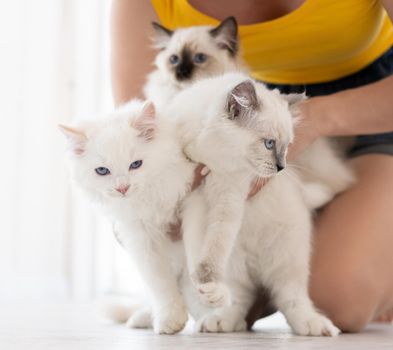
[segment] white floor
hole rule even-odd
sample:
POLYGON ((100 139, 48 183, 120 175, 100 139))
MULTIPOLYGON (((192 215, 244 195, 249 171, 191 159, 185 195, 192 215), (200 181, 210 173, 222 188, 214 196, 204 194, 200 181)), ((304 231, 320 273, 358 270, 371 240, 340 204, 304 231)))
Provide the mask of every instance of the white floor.
POLYGON ((180 334, 172 336, 161 336, 155 335, 150 331, 126 329, 124 325, 116 325, 104 322, 97 317, 93 307, 88 305, 59 304, 11 305, 0 305, 0 350, 43 350, 52 349, 61 350, 65 349, 92 350, 135 350, 144 349, 148 350, 163 349, 270 349, 278 350, 319 349, 339 350, 343 349, 364 350, 386 349, 393 350, 393 325, 370 325, 364 333, 358 334, 347 334, 332 338, 299 337, 291 334, 282 317, 278 314, 259 322, 254 332, 231 334, 193 334, 190 330, 191 326, 180 334))

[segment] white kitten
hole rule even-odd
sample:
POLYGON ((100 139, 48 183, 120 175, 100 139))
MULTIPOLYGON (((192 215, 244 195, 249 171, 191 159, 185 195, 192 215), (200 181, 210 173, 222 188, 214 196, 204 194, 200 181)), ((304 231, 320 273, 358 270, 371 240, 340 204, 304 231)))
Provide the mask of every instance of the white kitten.
MULTIPOLYGON (((304 201, 301 182, 295 173, 284 172, 276 174, 284 168, 288 144, 293 140, 293 118, 289 110, 287 101, 276 91, 268 91, 264 85, 255 83, 242 74, 232 73, 198 82, 177 95, 168 112, 182 120, 188 120, 184 127, 188 132, 181 131, 187 154, 194 160, 206 164, 211 171, 202 186, 187 197, 182 216, 186 254, 189 268, 202 300, 206 303, 220 308, 204 316, 199 322, 199 331, 227 331, 244 330, 246 326, 245 318, 259 288, 263 286, 270 290, 274 303, 284 315, 294 331, 302 335, 336 335, 339 331, 327 318, 316 311, 308 295, 308 280, 311 243, 311 213, 304 201), (256 197, 246 202, 251 179, 256 176, 273 178, 256 197), (212 127, 212 123, 195 124, 202 113, 204 121, 221 120, 221 127, 212 127), (232 295, 232 305, 224 304, 227 294, 223 281, 229 285, 232 295)), ((193 307, 190 300, 191 313, 198 315, 200 306, 193 307)))
POLYGON ((223 76, 200 81, 177 95, 164 113, 178 120, 179 132, 186 153, 193 161, 204 164, 211 170, 203 186, 203 195, 207 202, 209 215, 203 222, 207 221, 201 253, 194 247, 202 245, 196 243, 184 224, 184 239, 190 272, 203 301, 212 306, 230 305, 230 293, 222 283, 226 265, 241 224, 245 202, 253 180, 257 177, 268 178, 285 168, 285 157, 288 144, 293 137, 292 130, 293 122, 288 107, 288 103, 275 92, 270 91, 262 84, 257 85, 245 75, 238 73, 228 73, 223 76), (276 118, 277 113, 286 114, 287 118, 276 118), (214 93, 214 100, 210 99, 214 93))
MULTIPOLYGON (((200 81, 179 93, 166 110, 167 115, 178 119, 181 142, 189 158, 196 162, 204 164, 212 171, 204 183, 202 196, 206 199, 209 216, 202 221, 207 222, 202 244, 195 241, 185 228, 184 238, 189 270, 203 301, 209 305, 218 307, 230 304, 230 293, 222 282, 225 268, 241 224, 244 206, 252 181, 257 178, 266 179, 274 175, 285 167, 287 146, 293 138, 293 128, 294 122, 287 102, 288 96, 283 97, 276 91, 270 91, 262 84, 255 84, 242 73, 228 73, 220 77, 212 78, 200 81), (200 245, 201 251, 193 248, 200 245)), ((319 140, 310 148, 294 166, 299 176, 298 187, 304 201, 310 209, 331 199, 333 195, 344 189, 352 178, 347 168, 324 140, 319 140), (328 163, 329 173, 325 175, 326 166, 312 163, 321 163, 321 155, 328 163)))
POLYGON ((154 108, 151 103, 144 104, 139 101, 133 101, 104 118, 80 124, 74 128, 62 127, 71 147, 71 159, 73 178, 92 199, 99 202, 105 211, 116 221, 118 238, 134 259, 150 291, 152 297, 154 328, 157 333, 173 333, 182 330, 187 319, 187 311, 178 287, 177 278, 183 268, 183 250, 181 242, 172 242, 167 232, 171 223, 177 222, 178 216, 177 211, 181 200, 189 190, 193 177, 194 165, 185 158, 174 132, 173 124, 166 119, 156 118, 154 108))
POLYGON ((144 91, 147 98, 153 101, 159 110, 169 102, 175 94, 195 81, 205 77, 218 75, 227 72, 242 69, 244 70, 244 65, 240 63, 236 20, 232 17, 228 17, 218 27, 208 26, 196 26, 172 31, 157 23, 152 23, 155 31, 154 45, 161 50, 155 60, 156 70, 149 75, 144 91))

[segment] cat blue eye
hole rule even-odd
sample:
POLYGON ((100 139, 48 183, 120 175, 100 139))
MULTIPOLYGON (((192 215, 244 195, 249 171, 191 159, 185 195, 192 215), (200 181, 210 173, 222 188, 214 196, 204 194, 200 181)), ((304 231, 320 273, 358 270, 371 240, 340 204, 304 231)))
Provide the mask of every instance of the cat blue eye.
POLYGON ((98 175, 103 176, 110 174, 110 172, 108 168, 104 167, 99 167, 95 169, 95 171, 98 175))
POLYGON ((132 162, 129 168, 129 170, 136 169, 138 169, 143 163, 143 161, 141 160, 136 160, 138 161, 134 161, 133 164, 132 162))
POLYGON ((169 58, 169 62, 174 65, 178 64, 180 60, 179 57, 180 56, 175 55, 171 55, 169 58))
POLYGON ((194 58, 194 62, 197 63, 204 63, 207 59, 207 55, 206 55, 202 53, 199 53, 195 54, 194 58))
POLYGON ((265 147, 269 150, 273 149, 275 145, 275 140, 271 139, 265 139, 264 142, 265 147))

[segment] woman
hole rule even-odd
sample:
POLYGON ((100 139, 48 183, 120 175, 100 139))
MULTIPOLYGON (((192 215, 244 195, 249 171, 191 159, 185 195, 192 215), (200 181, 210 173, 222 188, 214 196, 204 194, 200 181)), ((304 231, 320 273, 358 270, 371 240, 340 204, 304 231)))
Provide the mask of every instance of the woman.
POLYGON ((213 1, 193 0, 128 1, 114 0, 112 16, 112 59, 113 89, 115 102, 119 104, 141 94, 146 74, 151 71, 155 52, 150 49, 150 21, 160 21, 168 27, 214 24, 233 14, 240 24, 240 37, 245 61, 250 67, 253 76, 286 93, 304 91, 311 97, 300 106, 302 121, 296 132, 295 142, 290 151, 290 158, 300 152, 317 138, 323 136, 347 136, 368 135, 357 138, 348 160, 355 170, 358 181, 351 189, 336 198, 320 212, 315 223, 314 251, 311 269, 310 294, 317 307, 326 313, 339 328, 345 331, 360 331, 371 321, 377 318, 391 320, 393 305, 393 183, 393 78, 393 27, 388 17, 393 18, 393 2, 388 0, 278 0, 274 1, 264 0, 217 0, 213 1))

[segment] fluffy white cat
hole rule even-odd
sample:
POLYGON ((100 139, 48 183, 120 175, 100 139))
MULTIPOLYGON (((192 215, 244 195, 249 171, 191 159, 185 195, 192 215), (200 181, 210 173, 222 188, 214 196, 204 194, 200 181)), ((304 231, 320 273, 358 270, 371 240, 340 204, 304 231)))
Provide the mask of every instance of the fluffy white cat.
POLYGON ((169 103, 175 94, 199 79, 241 69, 245 71, 245 67, 241 62, 239 53, 237 24, 235 18, 229 17, 220 23, 217 27, 209 26, 196 26, 188 28, 183 28, 172 31, 153 21, 153 26, 155 34, 154 41, 154 46, 160 50, 155 60, 156 69, 148 76, 144 91, 147 99, 152 100, 158 109, 169 103))
POLYGON ((167 233, 171 224, 177 222, 179 204, 189 190, 194 174, 194 164, 187 160, 182 151, 172 123, 166 119, 156 117, 153 104, 134 100, 106 117, 87 122, 80 122, 74 127, 61 127, 69 142, 72 178, 94 201, 99 203, 104 211, 116 222, 117 237, 134 260, 150 291, 154 317, 154 328, 157 333, 173 333, 182 329, 187 319, 187 310, 178 286, 178 278, 182 272, 184 257, 182 242, 173 242, 167 233))
POLYGON ((294 331, 303 335, 336 335, 339 331, 327 318, 316 311, 308 295, 309 260, 311 249, 311 212, 304 200, 303 184, 295 172, 279 172, 285 168, 287 147, 294 137, 294 121, 286 99, 276 91, 270 91, 262 84, 258 84, 239 73, 230 73, 219 77, 202 80, 178 94, 166 113, 184 122, 178 124, 186 154, 193 160, 207 165, 211 171, 203 185, 187 197, 182 211, 183 233, 188 267, 201 299, 205 304, 221 307, 203 316, 199 311, 199 304, 192 311, 193 300, 188 300, 192 314, 197 315, 199 330, 211 332, 245 330, 247 313, 258 291, 262 286, 270 290, 274 304, 284 315, 294 331), (271 179, 258 195, 246 202, 251 181, 256 176, 271 179), (232 296, 232 302, 228 303, 228 292, 222 281, 228 286, 232 296))

